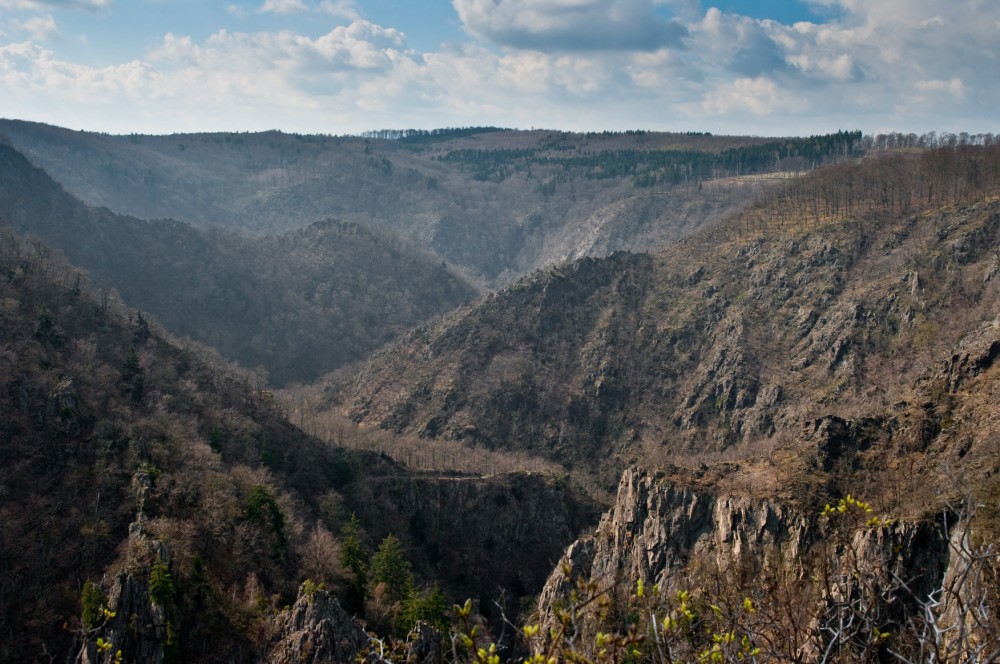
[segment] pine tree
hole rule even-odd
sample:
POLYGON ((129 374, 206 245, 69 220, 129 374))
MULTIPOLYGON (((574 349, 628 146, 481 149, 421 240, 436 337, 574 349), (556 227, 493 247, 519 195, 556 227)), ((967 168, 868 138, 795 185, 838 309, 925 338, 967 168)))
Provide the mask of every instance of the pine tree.
POLYGON ((349 612, 358 613, 363 610, 366 597, 368 580, 368 560, 360 540, 360 523, 356 514, 352 514, 350 521, 341 528, 341 540, 340 561, 347 577, 344 601, 345 607, 349 612))
POLYGON ((443 633, 449 628, 449 604, 446 596, 436 582, 430 589, 419 590, 414 587, 404 601, 402 610, 398 624, 398 628, 401 633, 408 633, 418 621, 423 621, 443 633))
POLYGON ((374 585, 385 584, 391 599, 396 600, 402 600, 408 595, 413 583, 410 568, 410 563, 406 560, 404 550, 400 541, 395 535, 389 534, 382 541, 377 551, 372 558, 371 571, 371 580, 374 585))

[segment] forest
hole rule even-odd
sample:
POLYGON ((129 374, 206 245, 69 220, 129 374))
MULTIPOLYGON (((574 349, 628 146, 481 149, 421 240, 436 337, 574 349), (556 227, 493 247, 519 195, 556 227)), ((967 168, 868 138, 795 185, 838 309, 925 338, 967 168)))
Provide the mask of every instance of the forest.
POLYGON ((551 151, 576 151, 574 144, 559 144, 538 150, 453 150, 437 158, 443 161, 460 164, 478 180, 504 180, 513 173, 529 169, 532 164, 560 166, 564 171, 580 171, 586 179, 632 178, 634 186, 644 187, 775 172, 809 170, 830 162, 862 154, 862 132, 857 131, 770 142, 759 145, 724 149, 718 153, 689 150, 609 150, 563 157, 551 155, 551 151))

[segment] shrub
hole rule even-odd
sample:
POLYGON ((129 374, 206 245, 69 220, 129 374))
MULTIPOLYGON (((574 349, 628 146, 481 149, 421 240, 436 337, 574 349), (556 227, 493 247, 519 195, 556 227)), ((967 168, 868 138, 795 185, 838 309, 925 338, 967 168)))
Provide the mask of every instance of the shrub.
POLYGON ((161 560, 158 560, 151 565, 148 585, 150 596, 156 603, 164 606, 173 602, 176 594, 176 590, 173 579, 167 564, 161 560))
POLYGON ((106 599, 100 587, 89 580, 84 583, 81 596, 81 603, 82 607, 81 618, 83 625, 86 630, 91 630, 96 628, 104 621, 104 611, 106 603, 106 599))

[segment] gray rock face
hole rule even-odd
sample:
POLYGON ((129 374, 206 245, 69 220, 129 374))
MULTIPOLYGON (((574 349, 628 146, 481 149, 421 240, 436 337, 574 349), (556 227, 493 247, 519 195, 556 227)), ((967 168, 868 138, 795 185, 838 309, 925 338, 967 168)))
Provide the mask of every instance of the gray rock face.
POLYGON ((369 645, 369 638, 356 620, 341 608, 338 601, 326 591, 317 589, 307 592, 303 587, 293 608, 277 617, 276 632, 264 661, 270 664, 323 664, 355 661, 355 656, 369 645))
POLYGON ((420 621, 412 629, 407 639, 406 662, 413 664, 437 664, 444 661, 442 647, 441 634, 427 623, 420 621))
MULTIPOLYGON (((631 467, 623 474, 615 504, 604 516, 591 540, 593 552, 589 573, 592 578, 611 578, 642 579, 650 583, 661 583, 695 557, 710 557, 721 566, 736 562, 743 556, 761 555, 767 549, 780 552, 783 558, 792 559, 798 556, 814 537, 807 519, 776 503, 744 497, 723 496, 659 481, 656 475, 631 467)), ((579 541, 570 549, 578 551, 586 545, 579 541)), ((574 564, 586 558, 577 554, 574 564)))
POLYGON ((685 584, 692 570, 754 570, 758 573, 781 570, 794 578, 807 580, 822 545, 831 562, 826 563, 838 574, 869 575, 877 585, 882 580, 905 579, 912 597, 925 597, 940 585, 949 561, 949 543, 944 529, 934 524, 902 523, 881 527, 846 529, 833 533, 821 531, 819 514, 809 515, 770 499, 735 495, 677 485, 659 474, 632 467, 623 473, 615 503, 602 519, 595 533, 572 544, 540 594, 539 609, 545 631, 555 625, 558 606, 564 605, 570 588, 564 569, 571 565, 574 577, 589 581, 619 600, 634 591, 637 581, 666 588, 685 584))
POLYGON ((997 337, 995 320, 963 340, 958 352, 954 354, 944 369, 948 388, 951 392, 955 392, 965 383, 981 374, 993 366, 1000 354, 1000 338, 997 337))

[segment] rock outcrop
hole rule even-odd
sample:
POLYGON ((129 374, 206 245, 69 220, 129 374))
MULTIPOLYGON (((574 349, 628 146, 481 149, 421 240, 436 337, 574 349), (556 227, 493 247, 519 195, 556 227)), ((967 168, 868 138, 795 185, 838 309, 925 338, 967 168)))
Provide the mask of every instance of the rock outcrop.
POLYGON ((842 478, 859 470, 896 473, 879 482, 908 494, 917 493, 940 464, 936 459, 920 468, 897 469, 898 451, 923 451, 950 426, 934 453, 955 437, 977 438, 979 414, 963 420, 945 414, 941 390, 955 391, 989 379, 1000 352, 1000 344, 978 335, 985 321, 995 320, 1000 294, 996 284, 1000 202, 986 199, 961 207, 930 205, 917 215, 879 209, 863 220, 852 217, 754 233, 723 225, 715 236, 699 235, 649 255, 618 254, 541 271, 414 334, 366 364, 364 372, 333 386, 332 407, 360 424, 487 447, 523 451, 569 465, 610 491, 621 471, 631 463, 655 463, 664 455, 732 450, 738 459, 787 443, 808 459, 810 468, 842 478), (929 385, 947 360, 948 386, 929 385))
POLYGON ((334 597, 322 589, 308 588, 304 584, 294 605, 277 617, 274 636, 265 661, 269 664, 330 664, 340 662, 352 662, 369 644, 369 638, 356 619, 348 614, 334 597))
POLYGON ((107 621, 98 629, 91 630, 76 659, 77 664, 110 664, 118 660, 139 664, 163 664, 166 652, 175 645, 176 633, 170 622, 169 596, 156 596, 150 581, 152 571, 155 566, 173 588, 169 570, 170 554, 166 543, 146 537, 141 518, 132 524, 127 545, 128 567, 111 578, 106 577, 101 585, 109 590, 107 594, 107 621), (120 651, 122 660, 116 659, 120 651))
MULTIPOLYGON (((584 630, 621 629, 625 626, 607 623, 627 614, 639 580, 648 588, 683 589, 743 593, 748 597, 763 579, 780 579, 812 589, 801 594, 812 602, 853 602, 855 593, 868 591, 854 580, 865 578, 873 589, 884 582, 886 593, 898 593, 894 603, 920 601, 940 586, 949 564, 950 546, 946 529, 935 523, 897 523, 870 516, 864 503, 848 503, 847 511, 824 518, 767 498, 727 494, 717 489, 693 488, 658 473, 631 467, 624 472, 615 503, 603 517, 595 533, 572 544, 539 596, 539 610, 545 633, 559 622, 557 616, 580 577, 601 593, 607 592, 614 609, 599 618, 589 615, 581 624, 584 630), (845 525, 852 509, 857 513, 849 526, 845 525)), ((895 620, 898 606, 893 606, 883 619, 895 620)))

